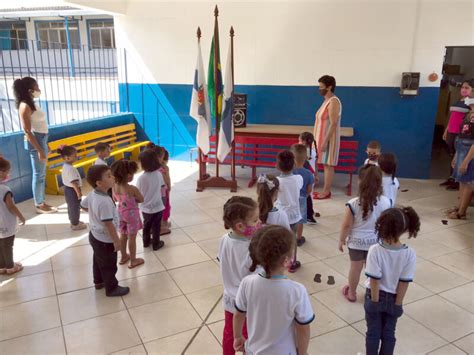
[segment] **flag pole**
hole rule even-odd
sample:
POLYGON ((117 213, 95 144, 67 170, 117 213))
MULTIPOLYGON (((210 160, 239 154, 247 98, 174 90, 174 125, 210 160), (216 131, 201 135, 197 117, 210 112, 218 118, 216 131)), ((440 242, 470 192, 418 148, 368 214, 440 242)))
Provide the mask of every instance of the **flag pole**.
MULTIPOLYGON (((199 175, 199 180, 203 180, 204 176, 206 173, 206 167, 204 161, 203 163, 202 155, 202 151, 200 147, 198 147, 198 155, 199 175)), ((198 45, 200 44, 201 34, 201 30, 199 26, 198 25, 197 32, 198 45)))
POLYGON ((219 41, 218 20, 218 16, 219 12, 217 4, 214 11, 215 20, 214 29, 214 76, 214 96, 215 100, 214 104, 215 108, 215 126, 216 148, 215 164, 216 168, 216 177, 219 177, 219 161, 217 157, 218 146, 219 138, 219 127, 220 129, 219 120, 219 106, 218 87, 217 82, 218 84, 218 65, 219 41))
MULTIPOLYGON (((234 67, 234 30, 232 25, 230 29, 231 51, 231 60, 232 82, 233 86, 232 90, 232 93, 234 93, 235 84, 234 67)), ((233 129, 232 135, 233 139, 231 147, 232 151, 231 172, 231 177, 234 182, 236 180, 235 163, 235 134, 234 125, 232 125, 232 129, 233 129)), ((233 96, 231 99, 233 103, 233 96)))

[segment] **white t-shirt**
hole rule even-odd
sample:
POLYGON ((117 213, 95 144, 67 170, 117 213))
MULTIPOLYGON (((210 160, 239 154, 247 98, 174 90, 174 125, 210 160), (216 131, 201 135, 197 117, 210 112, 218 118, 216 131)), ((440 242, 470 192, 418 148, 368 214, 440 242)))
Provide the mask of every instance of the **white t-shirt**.
POLYGON ((36 110, 32 113, 31 118, 31 128, 32 132, 34 132, 46 134, 48 133, 48 125, 46 117, 46 113, 36 104, 35 105, 36 110))
POLYGON ((364 221, 362 217, 363 213, 362 207, 359 203, 359 197, 353 198, 346 204, 350 209, 354 219, 353 225, 348 238, 347 244, 348 248, 360 250, 368 250, 370 246, 377 242, 377 236, 375 233, 375 224, 378 218, 384 210, 392 207, 391 201, 384 196, 380 196, 371 213, 370 211, 364 221))
POLYGON ((289 224, 288 215, 282 210, 277 209, 279 208, 274 207, 268 214, 267 220, 266 223, 268 225, 278 225, 286 228, 291 231, 290 222, 289 224))
POLYGON ((0 184, 0 239, 7 238, 13 236, 17 232, 18 228, 17 217, 12 213, 11 213, 6 204, 6 197, 10 194, 13 200, 13 194, 8 186, 4 184, 0 184))
POLYGON ((297 355, 295 336, 294 322, 304 325, 312 322, 315 317, 306 288, 301 284, 286 278, 276 278, 268 279, 259 274, 246 276, 241 283, 237 295, 235 304, 237 311, 246 312, 247 320, 248 339, 245 345, 246 354, 297 355))
POLYGON ((111 197, 107 194, 97 190, 93 190, 86 198, 82 200, 81 205, 84 208, 88 209, 90 230, 95 238, 100 241, 106 243, 113 243, 113 241, 109 235, 107 229, 103 223, 111 220, 117 229, 119 225, 119 217, 114 203, 111 197))
POLYGON ((250 239, 236 236, 229 232, 224 235, 221 239, 218 254, 218 259, 220 263, 220 271, 224 286, 223 303, 224 309, 229 312, 234 313, 235 311, 235 299, 240 283, 244 277, 250 275, 251 273, 249 269, 252 263, 249 252, 250 239))
POLYGON ((301 215, 300 211, 299 202, 300 191, 303 186, 303 177, 300 175, 282 175, 278 177, 280 185, 278 195, 278 199, 275 204, 277 208, 282 210, 287 213, 289 222, 291 224, 295 224, 301 220, 301 215))
POLYGON ((395 178, 394 177, 393 181, 391 176, 385 176, 382 178, 383 194, 383 195, 392 201, 392 206, 395 206, 398 191, 400 187, 399 179, 395 178))
POLYGON ((316 172, 317 170, 317 162, 316 164, 317 157, 317 153, 315 149, 313 148, 311 148, 309 152, 307 153, 309 153, 308 157, 308 161, 313 169, 315 169, 316 172))
POLYGON ((416 254, 414 250, 406 245, 396 248, 382 242, 380 242, 370 247, 368 252, 365 271, 365 274, 368 278, 365 284, 366 288, 370 288, 370 278, 380 280, 379 285, 379 289, 389 293, 396 294, 399 281, 409 282, 413 282, 416 266, 416 254))
POLYGON ((107 162, 99 157, 95 160, 94 165, 103 165, 108 166, 107 162))
POLYGON ((62 180, 64 185, 69 187, 73 187, 73 186, 72 182, 77 181, 78 184, 81 188, 82 184, 82 180, 79 172, 77 168, 76 168, 72 165, 64 162, 61 175, 62 176, 62 180))
POLYGON ((138 178, 136 186, 144 197, 144 202, 140 204, 140 209, 142 212, 150 214, 157 213, 164 210, 164 205, 162 200, 161 189, 165 184, 161 173, 157 170, 152 172, 145 172, 138 178))

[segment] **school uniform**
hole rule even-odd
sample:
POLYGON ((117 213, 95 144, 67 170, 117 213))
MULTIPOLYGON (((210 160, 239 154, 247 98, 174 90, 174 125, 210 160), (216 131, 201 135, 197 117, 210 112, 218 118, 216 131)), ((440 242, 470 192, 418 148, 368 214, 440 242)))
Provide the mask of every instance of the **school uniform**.
POLYGON ((245 350, 247 354, 297 355, 294 322, 303 325, 310 324, 315 317, 306 288, 301 284, 283 276, 267 279, 261 273, 245 277, 241 283, 237 295, 235 305, 236 310, 246 314, 247 319, 248 339, 245 345, 245 350))
POLYGON ((6 200, 9 195, 13 198, 13 194, 8 186, 2 183, 0 186, 0 269, 10 269, 14 267, 13 252, 13 248, 15 235, 18 229, 17 216, 11 213, 6 204, 6 200))
POLYGON ((392 206, 395 206, 396 201, 399 188, 400 188, 400 184, 398 179, 397 178, 393 178, 393 180, 391 176, 384 176, 382 179, 383 195, 392 201, 392 206))
POLYGON ((350 259, 353 261, 361 261, 366 259, 368 250, 369 250, 370 246, 376 243, 378 238, 375 232, 375 224, 378 218, 384 210, 392 207, 392 203, 386 196, 380 196, 373 207, 373 211, 369 212, 365 220, 363 218, 363 210, 358 197, 352 199, 345 205, 349 207, 354 219, 352 228, 349 233, 349 237, 347 242, 347 246, 349 250, 350 259))
POLYGON ((82 180, 79 171, 73 165, 68 163, 64 163, 63 166, 61 175, 64 186, 64 194, 65 198, 68 208, 68 215, 71 225, 75 226, 79 223, 80 219, 80 205, 81 199, 79 199, 76 192, 73 187, 73 183, 76 182, 80 188, 82 185, 82 180))
POLYGON ((249 253, 250 238, 236 236, 231 232, 224 234, 220 242, 218 254, 218 258, 220 265, 220 272, 224 286, 223 299, 223 305, 225 312, 225 321, 222 346, 225 355, 231 354, 235 354, 233 347, 233 315, 235 312, 235 299, 240 283, 244 277, 252 274, 249 270, 252 263, 249 253))
POLYGON ((142 212, 143 220, 143 239, 144 247, 148 247, 151 242, 155 250, 159 248, 160 242, 160 233, 162 216, 165 208, 161 194, 161 189, 165 184, 161 173, 157 170, 152 172, 144 172, 138 179, 136 185, 144 198, 144 202, 140 203, 140 211, 142 212))
POLYGON ((364 165, 372 165, 379 166, 378 162, 377 161, 373 161, 368 158, 364 161, 364 165))
POLYGON ((108 163, 104 160, 101 158, 99 157, 95 160, 94 165, 103 165, 108 166, 108 163))
POLYGON ((370 247, 367 258, 365 273, 368 278, 365 283, 366 289, 365 303, 364 305, 367 323, 366 344, 366 350, 368 355, 379 354, 379 344, 381 340, 380 354, 393 354, 396 340, 395 335, 396 324, 398 319, 403 313, 403 306, 395 304, 397 291, 399 282, 413 282, 416 266, 416 255, 413 249, 405 245, 398 247, 394 247, 382 241, 370 247), (373 303, 371 299, 370 279, 379 280, 379 301, 373 303))
POLYGON ((274 207, 268 214, 266 224, 269 225, 278 225, 284 227, 290 231, 293 229, 291 229, 289 221, 288 216, 284 211, 274 207))
POLYGON ((292 175, 294 174, 283 175, 283 174, 278 177, 279 183, 278 198, 275 204, 277 208, 282 210, 287 213, 290 224, 293 230, 295 225, 301 220, 300 204, 299 201, 300 191, 303 186, 303 177, 299 175, 292 175))
POLYGON ((94 251, 93 260, 93 269, 94 285, 105 283, 106 295, 112 291, 118 286, 118 282, 116 278, 117 266, 117 253, 115 250, 112 238, 110 237, 107 229, 105 226, 105 222, 111 221, 117 230, 119 226, 119 217, 115 205, 110 197, 105 193, 94 189, 81 203, 82 207, 88 209, 90 233, 89 234, 89 241, 94 251))
POLYGON ((307 193, 308 186, 312 186, 314 183, 314 175, 310 171, 303 167, 304 168, 298 168, 294 169, 293 173, 302 177, 303 179, 303 185, 300 190, 299 195, 299 203, 301 216, 301 220, 297 224, 307 224, 307 203, 308 191, 307 193))

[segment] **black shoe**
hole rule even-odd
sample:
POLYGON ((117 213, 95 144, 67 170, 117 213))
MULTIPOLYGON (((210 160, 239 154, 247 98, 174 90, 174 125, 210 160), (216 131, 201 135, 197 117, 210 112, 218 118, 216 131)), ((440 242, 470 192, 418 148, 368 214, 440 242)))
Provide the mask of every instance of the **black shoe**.
POLYGON ((96 290, 99 290, 104 288, 105 284, 103 283, 98 283, 94 285, 96 290))
POLYGON ((301 265, 300 261, 294 261, 291 265, 288 270, 291 273, 293 273, 297 271, 301 266, 301 265))
POLYGON ((446 186, 451 185, 454 181, 454 179, 453 178, 449 178, 443 182, 438 185, 441 186, 446 186))
POLYGON ((304 236, 300 237, 302 238, 297 239, 297 246, 302 246, 305 242, 306 240, 304 236))
POLYGON ((144 241, 143 246, 144 248, 148 248, 149 247, 151 243, 150 242, 146 243, 144 241))
POLYGON ((114 290, 106 294, 107 297, 116 297, 123 296, 129 293, 130 290, 129 287, 127 287, 117 286, 114 290))
POLYGON ((455 191, 459 190, 459 184, 458 182, 454 182, 452 183, 446 187, 446 190, 451 191, 455 191))
POLYGON ((154 251, 161 249, 165 244, 164 241, 159 240, 161 241, 157 242, 159 243, 155 245, 154 243, 153 248, 154 251))
POLYGON ((317 224, 317 222, 314 217, 309 217, 311 218, 307 218, 307 222, 309 225, 313 225, 317 224))

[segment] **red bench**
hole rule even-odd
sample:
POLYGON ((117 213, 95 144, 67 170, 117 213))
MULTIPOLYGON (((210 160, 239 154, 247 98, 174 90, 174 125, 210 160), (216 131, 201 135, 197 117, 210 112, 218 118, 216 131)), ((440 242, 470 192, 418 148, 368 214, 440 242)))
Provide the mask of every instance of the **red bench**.
MULTIPOLYGON (((251 187, 257 182, 257 167, 275 168, 277 154, 281 151, 290 148, 292 144, 299 143, 297 139, 291 138, 261 137, 257 136, 235 136, 235 166, 252 167, 252 175, 247 187, 251 187)), ((358 141, 341 141, 339 157, 339 165, 335 167, 335 171, 348 173, 350 176, 347 195, 352 195, 352 175, 356 171, 358 141)), ((216 151, 216 141, 215 136, 211 136, 210 151, 208 155, 204 158, 204 162, 211 163, 215 163, 216 151)), ((231 164, 231 159, 230 154, 226 159, 223 164, 231 164)), ((322 170, 323 166, 319 164, 317 169, 322 170)))

